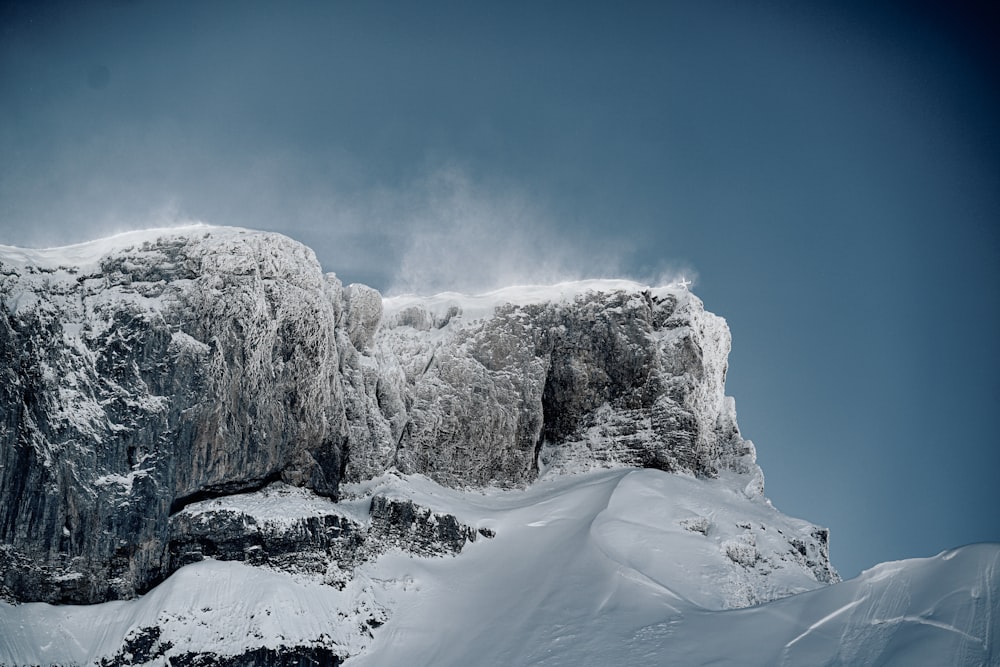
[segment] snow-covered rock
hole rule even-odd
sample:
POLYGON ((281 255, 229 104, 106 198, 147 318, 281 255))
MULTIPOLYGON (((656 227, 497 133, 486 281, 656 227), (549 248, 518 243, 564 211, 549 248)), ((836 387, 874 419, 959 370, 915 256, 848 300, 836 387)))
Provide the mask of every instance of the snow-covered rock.
POLYGON ((169 544, 179 522, 170 518, 193 501, 260 488, 278 479, 336 499, 341 478, 361 482, 391 469, 424 474, 447 485, 524 486, 542 474, 620 465, 651 467, 704 477, 735 471, 751 496, 762 490, 752 444, 739 437, 732 400, 723 395, 730 334, 723 320, 704 311, 701 301, 681 287, 650 288, 626 281, 596 281, 514 288, 474 297, 451 294, 386 299, 362 284, 343 287, 333 274, 323 274, 311 250, 279 234, 199 225, 128 233, 95 242, 41 251, 0 246, 0 356, 0 593, 11 599, 80 603, 133 597, 188 561, 169 544))
POLYGON ((324 274, 311 250, 279 234, 200 225, 129 233, 77 246, 40 251, 0 246, 0 598, 1 664, 297 664, 302 661, 411 664, 407 651, 435 664, 475 664, 472 641, 480 627, 527 638, 517 652, 479 637, 487 662, 538 664, 553 651, 546 638, 568 639, 562 629, 613 614, 614 624, 676 623, 692 614, 755 605, 835 583, 826 530, 780 514, 766 501, 753 445, 741 437, 725 380, 730 341, 728 326, 682 286, 650 287, 619 279, 514 287, 486 294, 383 297, 375 290, 324 274), (430 623, 449 623, 448 652, 435 660, 430 623))
POLYGON ((191 504, 170 517, 169 553, 172 570, 209 558, 226 561, 238 561, 314 579, 318 583, 342 587, 360 564, 376 558, 390 549, 398 549, 426 557, 459 554, 468 543, 474 542, 482 535, 450 514, 433 511, 410 500, 376 495, 352 502, 336 503, 307 490, 276 482, 260 491, 226 496, 191 504))
POLYGON ((168 571, 166 544, 169 514, 193 498, 254 488, 278 478, 336 496, 346 435, 336 338, 343 303, 340 284, 323 276, 312 251, 280 235, 199 226, 175 230, 135 232, 97 242, 44 251, 0 247, 0 297, 5 307, 0 318, 0 493, 0 570, 5 593, 16 598, 86 602, 133 596, 168 571))
POLYGON ((746 474, 750 493, 760 492, 760 477, 752 444, 740 437, 732 401, 723 393, 731 337, 724 320, 705 311, 700 300, 683 288, 652 288, 617 279, 510 288, 475 297, 454 294, 386 299, 382 324, 375 338, 375 355, 382 370, 377 397, 391 440, 373 436, 364 451, 353 451, 347 466, 347 479, 365 478, 393 466, 405 472, 423 472, 446 484, 524 484, 546 470, 569 470, 616 465, 651 467, 711 477, 726 469, 746 474))
POLYGON ((615 280, 506 288, 489 294, 386 297, 322 272, 311 250, 281 235, 237 229, 196 226, 125 234, 93 243, 46 250, 0 249, 0 598, 0 665, 260 665, 265 664, 434 665, 887 664, 998 664, 1000 545, 976 545, 927 559, 881 565, 844 584, 830 566, 826 530, 781 514, 766 499, 753 445, 740 437, 732 399, 724 395, 729 329, 682 286, 651 287, 615 280))

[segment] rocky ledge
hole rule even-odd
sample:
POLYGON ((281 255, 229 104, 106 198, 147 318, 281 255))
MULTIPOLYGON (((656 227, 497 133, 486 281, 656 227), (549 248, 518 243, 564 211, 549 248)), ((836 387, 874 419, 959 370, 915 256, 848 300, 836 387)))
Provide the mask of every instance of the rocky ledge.
POLYGON ((426 557, 458 555, 467 544, 492 533, 465 525, 451 514, 433 511, 410 500, 376 494, 353 503, 349 508, 307 491, 277 482, 258 492, 233 495, 192 504, 170 518, 169 561, 168 574, 185 565, 209 558, 224 561, 237 561, 313 578, 317 582, 342 588, 357 566, 392 549, 426 557), (366 516, 361 509, 367 505, 366 516))

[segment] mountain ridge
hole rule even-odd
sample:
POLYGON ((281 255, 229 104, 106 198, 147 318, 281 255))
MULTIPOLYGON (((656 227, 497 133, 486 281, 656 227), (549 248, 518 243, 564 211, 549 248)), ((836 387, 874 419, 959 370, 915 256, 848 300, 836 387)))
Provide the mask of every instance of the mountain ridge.
MULTIPOLYGON (((682 285, 651 287, 618 279, 506 288, 482 295, 388 296, 323 272, 312 250, 281 234, 198 225, 136 232, 59 249, 31 250, 0 246, 0 353, 5 359, 0 393, 0 594, 16 606, 0 605, 0 624, 24 641, 2 657, 12 663, 182 664, 224 659, 235 665, 296 659, 318 651, 337 661, 391 653, 386 642, 413 620, 410 567, 426 572, 432 588, 478 561, 498 569, 505 553, 536 553, 537 569, 547 571, 569 543, 581 557, 579 576, 653 595, 629 613, 650 621, 662 612, 678 623, 696 611, 753 606, 836 582, 826 530, 779 514, 766 499, 753 444, 740 436, 733 399, 724 395, 730 330, 682 285), (177 606, 155 607, 199 577, 199 571, 234 582, 259 581, 265 593, 240 605, 243 621, 230 631, 208 610, 200 621, 232 645, 221 653, 185 638, 200 592, 182 592, 177 606), (23 631, 23 621, 83 603, 103 605, 106 640, 73 638, 82 648, 50 658, 32 648, 58 641, 40 631, 23 631), (287 625, 284 587, 319 586, 301 610, 330 620, 296 635, 287 625), (253 619, 278 614, 269 626, 253 619), (536 497, 540 507, 518 505, 536 497)), ((539 637, 514 664, 533 663, 550 638, 539 637)), ((600 617, 610 604, 563 600, 600 617)), ((535 585, 556 600, 565 597, 538 581, 535 585)), ((997 585, 995 572, 984 579, 989 592, 997 585)))

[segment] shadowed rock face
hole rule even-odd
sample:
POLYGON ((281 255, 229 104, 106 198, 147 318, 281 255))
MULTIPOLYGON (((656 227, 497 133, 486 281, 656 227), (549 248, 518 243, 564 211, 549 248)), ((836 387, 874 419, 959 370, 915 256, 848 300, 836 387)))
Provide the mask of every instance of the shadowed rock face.
POLYGON ((344 289, 332 274, 324 276, 311 250, 280 235, 223 228, 132 234, 89 250, 90 255, 0 250, 0 467, 0 594, 11 599, 59 602, 94 602, 135 596, 176 568, 178 523, 170 518, 194 500, 256 489, 278 479, 336 499, 340 479, 363 480, 393 468, 457 485, 524 485, 541 471, 616 465, 648 466, 709 476, 725 468, 749 474, 750 487, 760 488, 752 445, 740 438, 731 400, 723 396, 729 329, 686 291, 582 288, 573 297, 515 304, 500 302, 483 317, 472 318, 459 303, 384 309, 378 292, 357 284, 344 289))
POLYGON ((752 444, 740 438, 732 402, 723 393, 730 339, 724 320, 705 312, 699 300, 686 292, 633 290, 583 291, 568 299, 516 305, 504 302, 484 318, 465 318, 460 303, 409 304, 386 315, 372 345, 379 371, 374 414, 382 417, 371 437, 358 439, 364 450, 352 450, 346 470, 348 479, 365 479, 393 465, 404 472, 424 472, 442 483, 519 485, 532 481, 542 468, 556 470, 617 465, 652 467, 713 477, 722 468, 758 474, 752 444))

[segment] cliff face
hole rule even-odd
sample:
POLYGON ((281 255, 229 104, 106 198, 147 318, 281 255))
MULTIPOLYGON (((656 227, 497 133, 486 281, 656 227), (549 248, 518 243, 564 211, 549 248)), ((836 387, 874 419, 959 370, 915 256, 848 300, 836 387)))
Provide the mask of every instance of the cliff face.
POLYGON ((505 291, 482 297, 382 298, 376 291, 323 274, 311 250, 282 236, 235 229, 196 227, 127 234, 109 240, 48 251, 0 248, 0 467, 0 592, 12 599, 79 603, 134 597, 184 563, 185 539, 197 533, 181 510, 197 500, 258 489, 277 480, 336 499, 341 480, 362 481, 394 468, 404 473, 423 473, 446 485, 524 486, 540 474, 619 465, 650 467, 707 477, 734 471, 748 495, 760 494, 762 481, 751 444, 740 437, 731 400, 723 395, 729 336, 725 323, 685 290, 643 288, 620 280, 505 291))
POLYGON ((285 237, 221 230, 191 232, 117 239, 110 249, 96 243, 52 258, 40 253, 7 254, 2 260, 0 292, 6 305, 0 324, 0 353, 3 357, 0 405, 0 536, 3 583, 15 597, 53 601, 91 601, 132 596, 160 578, 168 564, 164 547, 170 513, 200 495, 245 490, 278 478, 335 496, 346 434, 336 337, 341 287, 323 276, 311 251, 285 237))
POLYGON ((730 339, 724 320, 705 312, 700 301, 684 290, 646 289, 624 281, 585 281, 544 288, 504 290, 478 298, 443 294, 433 299, 399 298, 386 300, 386 313, 369 352, 378 370, 374 413, 384 419, 350 456, 346 472, 349 479, 370 477, 393 465, 404 472, 423 472, 443 483, 524 485, 542 472, 624 465, 714 476, 723 468, 749 474, 749 484, 760 484, 752 444, 740 438, 732 402, 723 393, 730 339))

